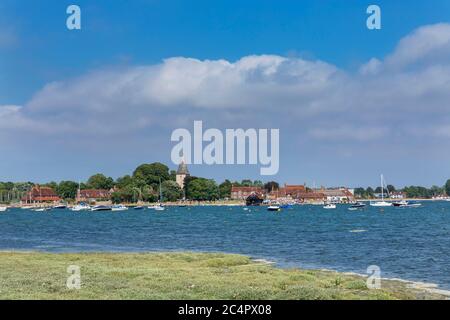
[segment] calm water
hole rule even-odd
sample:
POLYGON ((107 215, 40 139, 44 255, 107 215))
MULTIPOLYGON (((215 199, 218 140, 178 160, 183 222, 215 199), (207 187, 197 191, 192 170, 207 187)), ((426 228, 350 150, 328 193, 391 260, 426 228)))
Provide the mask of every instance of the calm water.
POLYGON ((422 208, 386 208, 383 212, 375 208, 367 208, 363 211, 353 212, 342 206, 335 210, 327 210, 314 206, 300 206, 277 213, 269 212, 262 208, 253 208, 245 212, 242 207, 220 207, 170 208, 163 212, 156 212, 152 210, 141 211, 76 213, 66 210, 53 211, 49 213, 39 213, 17 209, 0 214, 0 250, 39 250, 53 252, 96 251, 165 251, 172 250, 217 251, 243 254, 275 261, 282 267, 324 268, 365 273, 367 267, 374 264, 380 266, 383 277, 395 277, 412 280, 436 283, 450 290, 450 202, 425 202, 422 208), (351 232, 356 230, 365 232, 351 232))

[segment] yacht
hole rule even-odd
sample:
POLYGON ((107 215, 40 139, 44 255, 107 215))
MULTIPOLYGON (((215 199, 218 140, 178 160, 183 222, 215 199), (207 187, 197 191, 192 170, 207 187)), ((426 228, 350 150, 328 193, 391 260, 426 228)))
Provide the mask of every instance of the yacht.
POLYGON ((405 200, 400 200, 402 201, 394 202, 391 204, 395 207, 403 207, 408 205, 408 202, 405 200))
POLYGON ((384 189, 385 183, 383 175, 381 175, 381 201, 370 202, 370 206, 377 207, 389 207, 393 205, 391 204, 393 203, 384 201, 384 189))
POLYGON ((53 209, 66 209, 67 207, 67 205, 61 204, 53 206, 53 209))
POLYGON ((128 207, 127 207, 123 205, 115 205, 113 206, 112 206, 111 210, 114 211, 124 211, 128 210, 128 207))
POLYGON ((48 207, 38 207, 34 209, 32 209, 32 211, 37 212, 44 212, 49 211, 52 209, 48 207))
POLYGON ((329 203, 331 204, 327 204, 322 207, 325 209, 335 209, 337 208, 336 204, 335 204, 329 203))
POLYGON ((83 203, 81 203, 75 206, 70 209, 72 211, 77 211, 75 212, 82 211, 86 211, 91 209, 92 208, 88 205, 83 203))
POLYGON ((165 207, 161 204, 163 200, 163 197, 161 185, 161 178, 159 181, 159 193, 160 193, 158 205, 157 203, 156 207, 155 205, 153 209, 157 211, 164 211, 165 209, 165 207))
POLYGON ((113 209, 109 206, 101 205, 97 205, 93 207, 92 206, 91 211, 110 211, 113 209))
POLYGON ((365 208, 366 206, 367 205, 361 202, 357 202, 357 203, 351 205, 348 209, 352 211, 365 208))
POLYGON ((414 208, 415 207, 419 207, 423 204, 419 203, 411 203, 407 201, 403 200, 402 201, 396 202, 393 203, 393 206, 396 207, 410 207, 414 208))
POLYGON ((271 205, 266 209, 269 211, 281 211, 281 209, 279 205, 271 205))

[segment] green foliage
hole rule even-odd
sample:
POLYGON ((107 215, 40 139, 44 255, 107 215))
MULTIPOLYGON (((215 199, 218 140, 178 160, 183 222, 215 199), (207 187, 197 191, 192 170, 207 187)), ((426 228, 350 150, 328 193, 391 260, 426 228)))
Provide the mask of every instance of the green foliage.
POLYGON ((106 177, 105 175, 101 174, 95 174, 89 178, 87 184, 89 188, 96 189, 111 189, 114 185, 114 180, 110 177, 106 177))
POLYGON ((396 190, 396 188, 392 185, 387 185, 387 189, 389 192, 390 193, 397 191, 396 190))
POLYGON ((168 180, 163 182, 162 181, 161 188, 163 197, 163 201, 176 201, 183 198, 183 191, 175 181, 168 180))
POLYGON ((226 198, 230 198, 231 196, 232 183, 228 179, 219 185, 219 197, 222 199, 226 198))
POLYGON ((54 189, 60 198, 65 199, 75 199, 77 192, 78 188, 78 184, 76 182, 70 181, 63 181, 58 185, 54 189))
POLYGON ((430 190, 424 187, 418 186, 408 186, 410 187, 405 187, 403 190, 406 194, 408 198, 431 198, 432 194, 431 194, 430 190))
POLYGON ((448 180, 447 181, 445 185, 445 190, 446 194, 450 196, 450 179, 448 180))
POLYGON ((133 179, 140 179, 150 186, 154 187, 158 186, 160 181, 172 180, 169 172, 169 168, 165 165, 161 163, 157 162, 158 163, 147 164, 143 164, 136 168, 133 174, 133 179))
POLYGON ((206 201, 217 200, 219 197, 219 189, 217 185, 214 180, 202 178, 196 178, 188 182, 186 198, 199 201, 206 201))
POLYGON ((288 299, 357 299, 361 300, 382 299, 445 299, 445 296, 422 289, 411 288, 407 283, 397 281, 385 280, 380 290, 368 290, 363 277, 334 273, 336 272, 292 269, 281 269, 261 263, 254 262, 248 257, 218 253, 194 253, 184 252, 162 253, 73 253, 63 254, 28 252, 0 252, 0 299, 7 300, 97 299, 106 300, 152 300, 156 299, 171 300, 236 300, 249 299, 253 300, 288 299), (65 271, 68 265, 75 264, 82 266, 82 290, 68 290, 65 284, 65 271))

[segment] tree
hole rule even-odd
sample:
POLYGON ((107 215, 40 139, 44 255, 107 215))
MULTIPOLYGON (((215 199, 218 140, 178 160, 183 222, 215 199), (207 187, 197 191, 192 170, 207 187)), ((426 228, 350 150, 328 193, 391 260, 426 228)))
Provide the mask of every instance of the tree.
POLYGON ((193 176, 186 176, 184 180, 184 194, 187 199, 188 197, 189 192, 189 188, 190 182, 191 182, 196 179, 198 179, 197 177, 193 176))
POLYGON ((268 192, 274 191, 279 189, 279 185, 278 183, 274 181, 269 181, 271 182, 267 182, 264 186, 264 189, 268 192))
POLYGON ((427 188, 419 186, 408 186, 410 187, 406 187, 402 190, 407 194, 407 197, 412 198, 430 198, 431 196, 431 192, 427 188))
POLYGON ((145 164, 139 165, 133 173, 133 178, 138 179, 143 179, 146 184, 154 187, 158 185, 160 181, 165 181, 171 179, 169 172, 169 168, 165 165, 161 163, 157 162, 158 163, 145 164))
POLYGON ((241 181, 240 185, 244 187, 252 187, 253 185, 253 181, 248 179, 245 179, 241 181))
POLYGON ((133 185, 134 181, 134 179, 129 175, 125 175, 125 176, 117 178, 116 182, 116 186, 120 189, 125 188, 125 187, 133 185))
POLYGON ((59 197, 63 198, 64 199, 75 199, 77 194, 78 186, 79 185, 75 182, 71 181, 62 181, 55 189, 55 190, 59 197))
POLYGON ((357 187, 359 188, 355 188, 354 191, 355 196, 362 198, 365 198, 367 194, 365 189, 361 187, 357 187))
POLYGON ((165 201, 176 201, 183 198, 183 191, 180 187, 175 181, 168 180, 163 182, 162 181, 161 187, 163 199, 165 201))
POLYGON ((202 178, 197 178, 188 182, 188 189, 187 187, 188 192, 186 195, 188 199, 201 201, 205 201, 215 200, 219 198, 219 190, 217 185, 214 180, 202 178))
POLYGON ((222 199, 231 197, 231 193, 232 185, 231 181, 227 180, 224 181, 224 182, 219 185, 219 197, 222 199))
POLYGON ((387 189, 389 192, 390 193, 397 191, 396 190, 396 188, 392 185, 387 185, 387 189))
POLYGON ((52 190, 56 191, 58 187, 58 183, 57 183, 53 181, 48 183, 42 185, 42 186, 51 188, 52 190))
POLYGON ((445 193, 445 187, 441 187, 434 185, 430 188, 430 192, 432 196, 436 196, 441 195, 445 193))
POLYGON ((96 189, 111 189, 114 185, 114 180, 110 177, 106 177, 105 175, 101 174, 95 174, 89 178, 87 183, 89 187, 89 188, 96 189))
POLYGON ((257 180, 253 181, 253 186, 258 187, 263 187, 264 185, 262 181, 260 180, 257 180))
POLYGON ((448 196, 450 196, 450 179, 448 180, 447 181, 445 185, 445 191, 448 196))

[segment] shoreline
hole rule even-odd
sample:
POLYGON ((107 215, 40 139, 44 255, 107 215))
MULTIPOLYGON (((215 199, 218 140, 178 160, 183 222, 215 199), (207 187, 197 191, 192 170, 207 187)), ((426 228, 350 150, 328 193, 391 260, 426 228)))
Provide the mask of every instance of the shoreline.
MULTIPOLYGON (((326 298, 330 294, 332 299, 450 299, 450 290, 440 289, 437 284, 421 282, 395 278, 381 278, 381 289, 368 289, 364 287, 367 275, 350 272, 340 272, 335 270, 325 269, 282 268, 274 261, 237 254, 214 252, 173 251, 121 252, 91 252, 69 253, 51 253, 43 251, 34 251, 0 250, 0 267, 8 274, 5 279, 0 279, 3 289, 0 293, 0 299, 9 296, 8 287, 13 291, 23 290, 10 285, 26 274, 26 281, 30 283, 44 281, 35 274, 46 273, 57 264, 69 265, 78 264, 84 269, 90 269, 93 274, 111 268, 110 264, 120 264, 114 268, 113 275, 109 281, 119 282, 127 280, 134 273, 129 270, 137 267, 145 276, 148 270, 153 270, 159 274, 169 272, 172 281, 176 283, 186 281, 183 277, 172 277, 172 269, 181 270, 192 267, 193 277, 214 276, 218 286, 222 286, 224 281, 228 279, 228 269, 235 269, 236 277, 247 277, 256 278, 260 277, 261 267, 265 270, 263 274, 270 273, 272 277, 263 277, 260 283, 252 283, 256 286, 264 286, 264 281, 273 281, 275 285, 269 289, 275 291, 285 299, 299 299, 303 297, 300 293, 284 292, 278 292, 278 281, 289 279, 294 275, 298 276, 299 282, 292 283, 292 287, 301 286, 302 279, 308 279, 308 284, 313 287, 307 289, 326 298), (223 270, 224 274, 216 274, 218 270, 223 270), (196 269, 206 267, 202 272, 196 269), (142 260, 146 263, 140 267, 142 260), (247 270, 241 275, 243 268, 247 270), (197 261, 202 263, 197 267, 197 261)), ((216 289, 203 283, 212 292, 210 297, 202 297, 208 299, 222 298, 216 289)), ((132 295, 133 299, 140 296, 139 287, 132 295)), ((63 278, 67 276, 64 269, 57 268, 63 278)), ((104 299, 106 292, 100 292, 97 299, 104 299)), ((255 296, 249 299, 259 299, 268 297, 255 296)), ((173 288, 169 287, 165 289, 168 295, 173 288)), ((21 297, 19 293, 18 298, 27 298, 28 293, 21 297)), ((44 280, 47 282, 56 280, 51 278, 44 280)), ((227 290, 233 290, 234 286, 228 286, 227 290)), ((68 293, 65 288, 60 288, 63 292, 68 293)), ((186 299, 199 297, 187 296, 186 299)), ((240 287, 239 280, 235 285, 240 287)), ((149 279, 149 285, 154 285, 149 279)))
MULTIPOLYGON (((230 200, 228 201, 197 201, 175 202, 163 202, 162 205, 169 207, 187 207, 218 206, 246 206, 245 200, 230 200)), ((47 207, 52 207, 56 204, 54 203, 19 204, 18 203, 14 204, 6 205, 12 209, 16 208, 19 209, 24 208, 47 207)), ((407 201, 436 202, 448 202, 448 200, 440 199, 414 198, 406 198, 402 199, 383 199, 389 202, 403 201, 407 201)), ((123 203, 121 204, 127 207, 143 206, 145 207, 158 205, 159 203, 142 202, 144 203, 123 203)), ((298 206, 309 205, 323 205, 323 202, 307 202, 303 203, 294 203, 294 205, 300 205, 298 206)), ((356 202, 372 202, 381 201, 381 199, 355 199, 356 202)), ((109 206, 114 205, 111 201, 98 201, 95 205, 105 205, 109 206)), ((337 203, 340 205, 349 205, 352 203, 337 203)), ((262 204, 259 206, 264 207, 270 205, 268 204, 262 204)), ((68 204, 68 207, 71 207, 75 204, 68 204)))

